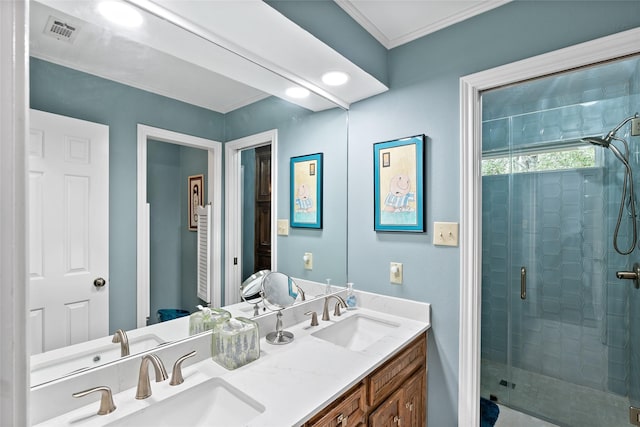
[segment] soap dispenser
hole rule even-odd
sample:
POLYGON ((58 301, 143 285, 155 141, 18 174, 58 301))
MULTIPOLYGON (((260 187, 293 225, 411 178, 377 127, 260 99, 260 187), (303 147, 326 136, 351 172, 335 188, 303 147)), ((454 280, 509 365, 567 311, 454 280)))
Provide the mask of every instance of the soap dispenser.
POLYGON ((348 284, 347 282, 347 295, 346 302, 348 311, 349 310, 353 310, 356 308, 357 304, 357 298, 354 292, 353 287, 353 283, 349 282, 348 284))

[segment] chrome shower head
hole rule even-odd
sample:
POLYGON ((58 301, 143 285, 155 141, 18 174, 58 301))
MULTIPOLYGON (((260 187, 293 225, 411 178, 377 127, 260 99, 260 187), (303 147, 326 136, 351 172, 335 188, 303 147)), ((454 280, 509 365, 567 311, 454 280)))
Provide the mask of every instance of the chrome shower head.
POLYGON ((582 139, 582 142, 586 142, 595 145, 607 148, 610 146, 610 139, 608 138, 592 137, 587 137, 582 139))

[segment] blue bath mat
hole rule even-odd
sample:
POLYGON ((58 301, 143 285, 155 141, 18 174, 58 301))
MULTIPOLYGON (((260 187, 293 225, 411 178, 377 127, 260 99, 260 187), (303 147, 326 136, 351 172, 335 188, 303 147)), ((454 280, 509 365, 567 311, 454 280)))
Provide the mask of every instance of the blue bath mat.
POLYGON ((480 427, 493 427, 498 419, 499 411, 499 407, 493 402, 484 398, 481 398, 480 405, 480 427))

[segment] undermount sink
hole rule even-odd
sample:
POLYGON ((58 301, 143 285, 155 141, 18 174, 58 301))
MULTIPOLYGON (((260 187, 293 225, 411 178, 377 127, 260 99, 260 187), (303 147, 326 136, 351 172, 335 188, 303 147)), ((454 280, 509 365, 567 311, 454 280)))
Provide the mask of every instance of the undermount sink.
MULTIPOLYGON (((62 353, 59 357, 43 360, 31 366, 31 384, 40 384, 47 381, 117 360, 121 357, 121 348, 119 343, 111 343, 109 338, 109 342, 99 346, 80 351, 71 355, 62 353)), ((134 354, 142 352, 156 347, 164 342, 161 338, 153 334, 148 334, 129 338, 130 353, 134 354)))
POLYGON ((164 400, 158 402, 106 425, 113 427, 122 426, 151 427, 188 426, 192 427, 203 426, 223 426, 228 427, 244 425, 264 411, 265 407, 224 380, 216 377, 205 381, 164 400))
POLYGON ((343 347, 353 351, 361 351, 388 335, 400 324, 364 315, 358 314, 342 320, 340 320, 333 324, 312 334, 313 336, 343 347))

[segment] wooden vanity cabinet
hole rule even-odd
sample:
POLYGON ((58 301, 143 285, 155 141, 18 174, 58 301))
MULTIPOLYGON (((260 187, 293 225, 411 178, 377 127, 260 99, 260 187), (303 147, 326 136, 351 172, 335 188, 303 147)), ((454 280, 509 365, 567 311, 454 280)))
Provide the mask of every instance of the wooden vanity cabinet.
POLYGON ((305 426, 332 426, 340 427, 353 426, 388 427, 426 427, 426 378, 427 374, 426 351, 426 332, 406 346, 395 356, 364 379, 362 383, 350 390, 311 419, 305 426))
POLYGON ((369 415, 368 425, 374 427, 398 427, 405 426, 418 427, 425 426, 426 415, 424 411, 426 398, 424 385, 425 371, 421 369, 416 372, 404 383, 376 409, 369 415))
POLYGON ((339 398, 306 423, 306 426, 325 427, 354 427, 366 425, 366 388, 364 383, 360 383, 349 391, 345 393, 339 398))

